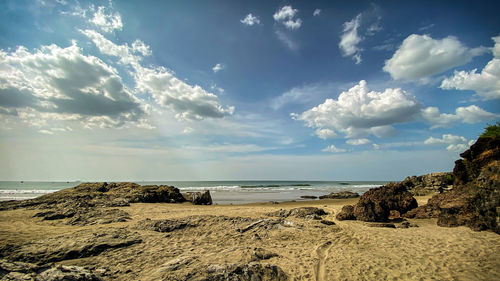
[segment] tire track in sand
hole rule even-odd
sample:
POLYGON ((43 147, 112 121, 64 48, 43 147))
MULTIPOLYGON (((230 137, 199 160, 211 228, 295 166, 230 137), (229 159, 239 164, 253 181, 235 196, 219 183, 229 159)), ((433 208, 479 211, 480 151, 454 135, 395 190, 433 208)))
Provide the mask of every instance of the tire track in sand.
POLYGON ((326 271, 325 264, 327 257, 328 259, 329 250, 332 246, 332 241, 328 241, 318 246, 315 251, 318 257, 319 261, 315 264, 314 269, 315 274, 316 278, 315 281, 320 281, 327 280, 326 275, 326 271))

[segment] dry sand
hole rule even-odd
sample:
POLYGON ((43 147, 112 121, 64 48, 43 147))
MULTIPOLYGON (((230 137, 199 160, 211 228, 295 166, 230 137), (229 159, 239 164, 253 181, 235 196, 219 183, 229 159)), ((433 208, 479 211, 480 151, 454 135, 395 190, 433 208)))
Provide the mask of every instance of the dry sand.
MULTIPOLYGON (((229 263, 247 263, 251 261, 280 266, 293 280, 500 280, 500 235, 490 232, 475 232, 465 227, 449 228, 437 227, 435 220, 409 220, 419 226, 405 229, 370 227, 359 221, 336 221, 334 217, 344 204, 354 204, 357 199, 342 200, 328 200, 238 205, 197 206, 189 204, 152 204, 142 203, 120 208, 131 215, 131 219, 126 222, 85 226, 69 226, 57 221, 43 221, 39 218, 33 218, 34 210, 0 211, 0 240, 2 244, 23 247, 27 250, 40 251, 43 246, 58 247, 73 243, 82 237, 125 229, 140 238, 142 242, 119 248, 107 250, 95 256, 79 259, 63 260, 60 264, 85 266, 102 274, 104 280, 188 280, 191 273, 213 269, 229 263), (265 215, 269 212, 313 205, 329 212, 323 219, 335 221, 336 225, 326 225, 317 220, 288 217, 282 224, 271 224, 276 218, 265 215), (162 233, 138 227, 143 220, 183 219, 188 218, 195 226, 162 233), (270 258, 256 259, 254 254, 260 251, 270 254, 270 258), (244 232, 240 231, 260 219, 264 219, 254 227, 244 232)), ((425 203, 428 197, 418 197, 419 204, 425 203)))

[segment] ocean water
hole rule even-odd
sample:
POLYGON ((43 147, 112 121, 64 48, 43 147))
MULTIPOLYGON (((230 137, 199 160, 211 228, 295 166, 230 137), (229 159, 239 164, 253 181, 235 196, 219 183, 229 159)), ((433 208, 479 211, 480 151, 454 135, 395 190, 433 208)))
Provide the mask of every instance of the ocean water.
MULTIPOLYGON (((388 182, 382 181, 141 181, 136 183, 143 185, 171 185, 179 188, 181 192, 192 191, 210 190, 213 201, 218 204, 236 204, 260 202, 277 201, 303 200, 299 196, 307 195, 318 196, 328 194, 332 192, 347 191, 357 192, 361 194, 371 188, 383 185, 388 182)), ((13 200, 20 200, 34 198, 53 192, 78 185, 81 182, 41 182, 27 181, 23 182, 17 181, 0 181, 0 201, 13 200)))

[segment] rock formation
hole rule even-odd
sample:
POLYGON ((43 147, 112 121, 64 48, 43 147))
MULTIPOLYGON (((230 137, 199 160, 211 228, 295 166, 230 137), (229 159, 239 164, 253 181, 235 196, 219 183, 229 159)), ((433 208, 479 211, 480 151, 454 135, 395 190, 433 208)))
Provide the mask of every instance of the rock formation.
POLYGON ((419 196, 431 194, 438 192, 440 193, 444 191, 452 188, 453 184, 453 174, 450 172, 441 172, 437 173, 432 173, 424 175, 418 176, 413 176, 405 178, 401 183, 406 186, 407 190, 413 194, 419 196))
POLYGON ((319 196, 319 199, 341 199, 356 198, 360 196, 359 194, 354 192, 348 191, 343 191, 341 192, 333 192, 327 195, 319 196))
POLYGON ((405 185, 398 183, 389 183, 387 185, 371 189, 362 195, 354 208, 354 213, 353 213, 357 220, 369 222, 383 222, 389 220, 390 210, 397 210, 401 215, 417 207, 417 202, 413 196, 406 189, 405 185))
POLYGON ((196 205, 212 205, 212 199, 209 190, 205 190, 201 192, 187 192, 183 194, 183 195, 186 200, 187 201, 192 203, 196 205))
POLYGON ((500 136, 490 136, 488 137, 481 137, 466 151, 460 155, 463 159, 457 160, 453 171, 454 181, 454 186, 451 191, 433 196, 427 204, 409 212, 405 217, 414 218, 438 218, 438 225, 450 227, 464 225, 468 226, 474 230, 484 230, 488 229, 500 233, 499 222, 500 192, 500 136))

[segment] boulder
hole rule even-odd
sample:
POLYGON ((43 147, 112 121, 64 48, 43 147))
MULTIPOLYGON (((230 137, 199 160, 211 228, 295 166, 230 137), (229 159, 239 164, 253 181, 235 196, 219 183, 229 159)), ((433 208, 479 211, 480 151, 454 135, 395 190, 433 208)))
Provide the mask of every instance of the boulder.
POLYGON ((345 205, 341 208, 343 209, 336 215, 336 219, 341 220, 356 220, 356 218, 354 215, 354 206, 352 205, 345 205))
POLYGON ((183 194, 184 197, 186 201, 190 202, 196 205, 212 205, 212 199, 209 190, 205 190, 201 192, 187 192, 183 194))
POLYGON ((319 196, 319 199, 341 199, 356 198, 360 196, 359 194, 354 192, 348 191, 343 191, 341 192, 333 192, 327 195, 319 196))
POLYGON ((383 222, 388 221, 391 210, 395 210, 402 214, 403 214, 418 206, 417 202, 413 196, 406 189, 405 185, 398 183, 388 183, 387 185, 376 188, 372 188, 362 195, 354 208, 354 215, 358 221, 359 220, 369 222, 383 222))

